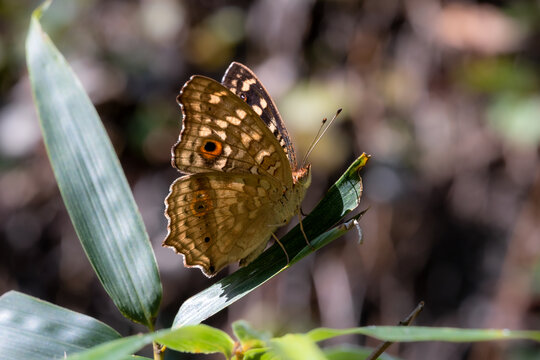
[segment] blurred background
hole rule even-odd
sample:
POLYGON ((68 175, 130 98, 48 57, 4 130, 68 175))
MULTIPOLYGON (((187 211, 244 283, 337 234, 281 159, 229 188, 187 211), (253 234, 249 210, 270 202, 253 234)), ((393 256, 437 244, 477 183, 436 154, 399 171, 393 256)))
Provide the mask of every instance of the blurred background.
MULTIPOLYGON (((324 248, 206 322, 230 332, 230 322, 245 318, 257 328, 280 334, 321 326, 342 328, 369 325, 395 325, 423 299, 427 305, 415 323, 419 325, 481 328, 540 329, 540 185, 539 162, 540 122, 540 1, 335 0, 180 1, 56 0, 43 18, 44 27, 79 76, 97 108, 116 149, 143 216, 155 250, 164 287, 164 298, 157 327, 168 327, 182 302, 227 274, 233 267, 208 280, 198 269, 183 269, 181 257, 160 245, 166 234, 163 202, 171 182, 180 175, 170 166, 170 148, 179 136, 181 115, 175 98, 184 82, 195 73, 219 80, 232 60, 251 66, 275 99, 301 159, 323 120, 343 107, 343 113, 311 156, 314 180, 303 204, 308 213, 353 159, 365 152, 373 156, 363 174, 365 190, 361 208, 370 208, 361 221, 365 243, 359 246, 354 231, 324 248)), ((45 150, 31 97, 24 56, 24 43, 31 11, 40 2, 0 0, 0 293, 15 289, 102 320, 125 335, 144 330, 123 318, 106 295, 85 257, 61 200, 45 150)), ((420 343, 393 345, 388 352, 406 359, 531 359, 540 357, 539 344, 512 341, 474 344, 420 343)), ((355 336, 334 341, 375 346, 377 341, 355 336)), ((206 358, 169 354, 169 359, 206 358)))

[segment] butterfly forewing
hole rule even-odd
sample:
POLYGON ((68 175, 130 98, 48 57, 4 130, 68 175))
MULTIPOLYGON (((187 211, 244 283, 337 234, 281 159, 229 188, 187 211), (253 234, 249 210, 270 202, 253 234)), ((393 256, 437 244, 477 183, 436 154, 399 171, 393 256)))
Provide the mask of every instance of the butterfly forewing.
POLYGON ((283 152, 278 151, 280 144, 273 136, 269 136, 270 131, 251 107, 219 83, 211 79, 201 76, 193 76, 183 88, 178 98, 184 115, 183 128, 178 142, 173 149, 173 165, 182 172, 189 173, 196 173, 213 171, 247 173, 272 177, 287 185, 291 184, 291 169, 283 152))
POLYGON ((282 119, 276 106, 261 82, 253 72, 247 66, 233 61, 227 70, 222 80, 222 84, 232 92, 242 98, 246 103, 252 107, 268 127, 280 144, 286 154, 290 164, 291 169, 296 170, 297 166, 294 148, 282 119))

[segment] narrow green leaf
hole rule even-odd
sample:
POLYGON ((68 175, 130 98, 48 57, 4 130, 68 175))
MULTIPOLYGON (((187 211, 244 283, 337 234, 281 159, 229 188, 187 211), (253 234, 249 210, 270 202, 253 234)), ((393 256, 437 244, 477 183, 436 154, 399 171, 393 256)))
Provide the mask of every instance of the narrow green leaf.
POLYGON ((99 321, 92 318, 15 291, 11 291, 0 296, 0 359, 31 359, 38 360, 42 359, 63 358, 65 353, 79 352, 99 344, 119 338, 120 336, 116 331, 99 321))
POLYGON ((105 343, 86 351, 74 354, 68 357, 68 360, 113 360, 125 358, 145 346, 151 344, 153 340, 171 349, 183 352, 196 353, 222 353, 229 358, 233 351, 234 345, 234 341, 225 333, 217 329, 204 325, 195 325, 174 329, 167 329, 151 333, 131 336, 105 343))
POLYGON ((305 335, 297 334, 291 334, 278 338, 272 339, 270 343, 271 351, 277 355, 280 360, 303 360, 307 359, 314 360, 326 360, 326 359, 323 353, 314 342, 305 335))
POLYGON ((67 360, 110 360, 125 359, 134 353, 152 342, 152 340, 156 333, 152 333, 148 334, 141 334, 122 338, 96 346, 89 350, 72 354, 68 354, 67 360))
POLYGON ((540 342, 540 331, 520 331, 504 329, 466 329, 441 327, 401 326, 370 326, 364 327, 345 329, 336 329, 322 328, 314 329, 306 334, 313 341, 317 342, 338 336, 350 334, 361 334, 376 338, 383 341, 402 342, 433 341, 460 342, 469 342, 498 340, 515 339, 532 340, 540 342))
MULTIPOLYGON (((363 347, 359 346, 345 345, 342 345, 323 349, 323 353, 328 360, 362 360, 367 358, 371 355, 374 350, 373 348, 363 347)), ((378 360, 398 360, 400 359, 383 353, 378 358, 378 360)))
MULTIPOLYGON (((289 256, 293 259, 292 264, 347 232, 348 228, 340 227, 327 231, 348 213, 359 205, 362 189, 362 183, 358 172, 368 161, 369 156, 362 154, 348 169, 345 173, 329 190, 325 197, 303 221, 304 228, 313 248, 308 248, 299 226, 297 226, 287 233, 281 240, 289 256), (301 251, 301 255, 297 256, 301 251)), ((185 301, 180 308, 175 318, 173 328, 185 325, 197 324, 238 300, 283 270, 287 265, 283 251, 278 244, 274 244, 253 262, 185 301)))
POLYGON ((161 300, 161 285, 154 255, 143 223, 116 155, 96 111, 80 83, 63 57, 38 23, 43 8, 38 8, 32 16, 26 43, 27 64, 33 93, 48 154, 65 204, 79 238, 90 261, 105 289, 124 316, 151 328, 161 300))

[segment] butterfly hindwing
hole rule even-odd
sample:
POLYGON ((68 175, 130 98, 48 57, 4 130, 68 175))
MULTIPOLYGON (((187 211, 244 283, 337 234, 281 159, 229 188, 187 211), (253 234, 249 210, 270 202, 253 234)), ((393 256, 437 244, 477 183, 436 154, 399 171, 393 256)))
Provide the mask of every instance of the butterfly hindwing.
POLYGON ((291 169, 296 170, 297 166, 294 148, 282 119, 274 102, 261 82, 253 72, 247 66, 233 61, 225 73, 222 80, 222 84, 232 92, 241 98, 254 109, 268 127, 280 144, 288 158, 291 169))
POLYGON ((231 174, 219 172, 188 175, 177 179, 171 186, 170 192, 166 200, 166 216, 169 221, 169 232, 163 244, 183 254, 185 266, 199 266, 207 276, 213 276, 229 263, 241 261, 246 258, 252 258, 262 251, 275 227, 267 225, 277 223, 276 214, 272 210, 272 205, 280 196, 279 185, 266 178, 250 174, 231 174))
POLYGON ((280 149, 280 144, 271 134, 269 130, 252 108, 222 85, 214 80, 201 76, 193 76, 184 86, 178 98, 184 115, 182 131, 178 142, 173 149, 173 164, 176 168, 185 173, 194 173, 214 171, 248 173, 272 177, 287 184, 291 183, 291 170, 286 157, 280 149))

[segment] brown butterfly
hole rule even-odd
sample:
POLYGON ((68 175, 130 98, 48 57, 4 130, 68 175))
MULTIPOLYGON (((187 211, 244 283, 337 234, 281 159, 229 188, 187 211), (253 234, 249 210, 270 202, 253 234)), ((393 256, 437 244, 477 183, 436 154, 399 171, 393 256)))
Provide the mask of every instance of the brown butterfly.
POLYGON ((297 213, 311 180, 310 165, 298 168, 294 148, 278 110, 260 81, 249 68, 234 61, 227 70, 221 83, 207 77, 196 75, 186 82, 177 98, 183 113, 183 127, 178 142, 172 147, 172 165, 185 175, 173 182, 165 202, 166 206, 165 215, 168 220, 168 234, 163 244, 184 255, 185 267, 200 267, 205 275, 211 277, 227 265, 239 261, 241 266, 250 263, 263 251, 274 231, 287 223, 297 213))

